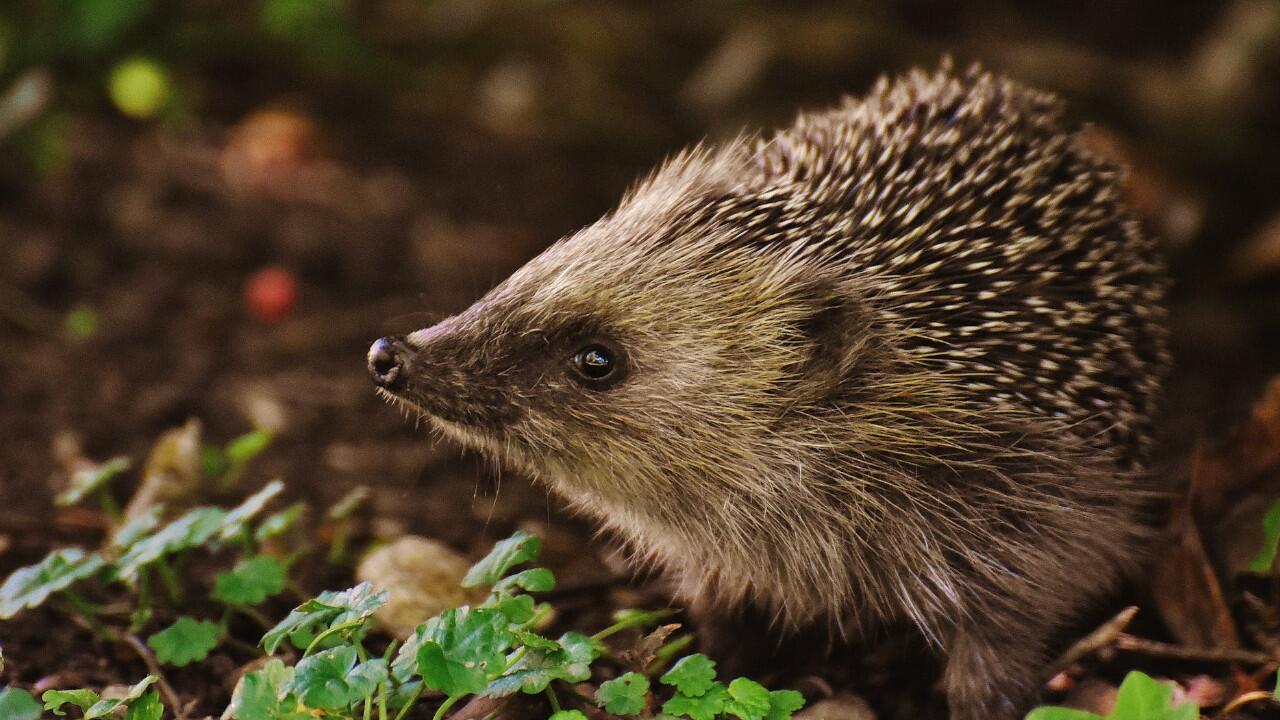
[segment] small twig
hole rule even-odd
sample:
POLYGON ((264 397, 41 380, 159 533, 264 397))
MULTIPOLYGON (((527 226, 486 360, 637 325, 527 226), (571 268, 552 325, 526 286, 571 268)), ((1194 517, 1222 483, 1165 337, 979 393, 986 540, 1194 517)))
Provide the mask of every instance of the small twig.
POLYGON ((1272 693, 1265 691, 1258 690, 1245 693, 1233 699, 1214 715, 1215 720, 1226 717, 1245 705, 1260 701, 1269 701, 1274 702, 1276 698, 1272 693))
POLYGON ((176 693, 166 680, 162 669, 150 649, 136 636, 132 634, 122 634, 121 638, 143 661, 148 667, 150 674, 157 676, 157 685, 166 702, 173 710, 176 720, 185 720, 186 712, 179 698, 176 693))
POLYGON ((1113 645, 1118 637, 1128 626, 1138 611, 1138 606, 1129 606, 1069 647, 1055 662, 1052 667, 1055 673, 1066 669, 1080 660, 1094 653, 1113 645))
POLYGON ((1235 662, 1252 665, 1261 665, 1274 662, 1273 658, 1265 653, 1242 649, 1226 648, 1212 648, 1178 645, 1139 638, 1122 633, 1116 637, 1114 646, 1118 649, 1134 652, 1150 656, 1189 661, 1216 662, 1230 663, 1235 662))

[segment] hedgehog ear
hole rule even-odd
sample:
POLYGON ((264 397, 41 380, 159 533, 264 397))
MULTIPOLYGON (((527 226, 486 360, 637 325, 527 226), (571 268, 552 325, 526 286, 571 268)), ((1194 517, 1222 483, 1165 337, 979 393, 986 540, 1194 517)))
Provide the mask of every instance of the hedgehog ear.
POLYGON ((801 387, 811 388, 814 394, 809 396, 819 398, 828 396, 848 380, 858 374, 867 361, 873 341, 873 337, 864 303, 855 291, 848 287, 847 283, 832 280, 818 282, 807 288, 806 297, 809 312, 801 322, 798 329, 808 349, 808 355, 799 370, 802 380, 801 387))

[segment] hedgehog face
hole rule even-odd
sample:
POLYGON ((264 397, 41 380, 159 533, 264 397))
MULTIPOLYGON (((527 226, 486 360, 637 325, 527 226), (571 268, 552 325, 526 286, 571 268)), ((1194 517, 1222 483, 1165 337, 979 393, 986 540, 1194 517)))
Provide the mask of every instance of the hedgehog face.
POLYGON ((727 249, 714 258, 714 267, 688 256, 693 244, 670 238, 661 243, 609 244, 615 252, 601 253, 601 235, 617 231, 607 221, 551 248, 462 314, 403 338, 380 340, 370 351, 370 367, 386 393, 425 415, 448 436, 546 479, 574 501, 642 514, 660 499, 662 517, 693 504, 715 504, 749 486, 745 478, 763 471, 768 445, 784 433, 789 413, 812 412, 845 373, 852 344, 842 333, 852 325, 846 293, 817 269, 746 246, 727 249))

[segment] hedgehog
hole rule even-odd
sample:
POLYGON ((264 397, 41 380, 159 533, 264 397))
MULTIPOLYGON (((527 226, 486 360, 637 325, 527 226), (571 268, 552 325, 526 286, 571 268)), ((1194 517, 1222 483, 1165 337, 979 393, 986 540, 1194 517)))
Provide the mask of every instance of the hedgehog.
POLYGON ((713 615, 750 607, 783 634, 817 626, 850 643, 896 623, 912 625, 943 662, 940 682, 952 720, 1012 720, 1034 705, 1052 660, 1050 640, 1134 572, 1146 545, 1153 424, 1166 365, 1165 277, 1155 245, 1125 207, 1122 169, 1093 151, 1059 99, 975 66, 963 71, 943 67, 879 80, 866 96, 799 117, 785 130, 687 150, 666 161, 599 221, 553 244, 466 310, 431 327, 373 342, 366 360, 378 390, 462 444, 539 479, 622 541, 637 561, 662 570, 676 598, 713 615))

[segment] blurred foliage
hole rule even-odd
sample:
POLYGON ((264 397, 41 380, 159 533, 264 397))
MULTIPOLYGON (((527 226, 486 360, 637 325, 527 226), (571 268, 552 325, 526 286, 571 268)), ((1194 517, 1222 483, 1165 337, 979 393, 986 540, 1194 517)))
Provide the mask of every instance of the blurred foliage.
POLYGON ((29 2, 0 4, 0 142, 11 142, 31 169, 42 174, 56 169, 66 160, 70 117, 83 112, 113 110, 137 120, 160 120, 180 125, 187 120, 190 101, 202 92, 202 77, 229 65, 243 72, 274 65, 294 68, 304 75, 357 74, 376 76, 381 58, 359 34, 345 0, 261 0, 221 3, 144 0, 33 0, 29 2))

